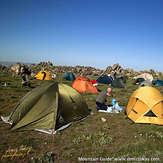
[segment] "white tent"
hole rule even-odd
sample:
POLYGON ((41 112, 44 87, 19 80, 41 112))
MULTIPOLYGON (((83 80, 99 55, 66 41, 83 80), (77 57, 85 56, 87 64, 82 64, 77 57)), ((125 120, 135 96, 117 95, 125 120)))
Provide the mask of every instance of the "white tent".
POLYGON ((143 78, 146 80, 153 81, 153 77, 152 74, 146 73, 144 73, 139 75, 135 77, 134 78, 134 79, 143 78))

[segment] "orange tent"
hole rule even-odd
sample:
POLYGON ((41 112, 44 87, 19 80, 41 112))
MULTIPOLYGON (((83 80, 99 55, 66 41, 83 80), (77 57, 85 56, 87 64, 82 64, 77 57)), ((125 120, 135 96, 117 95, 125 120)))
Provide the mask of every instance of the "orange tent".
POLYGON ((78 91, 78 92, 85 93, 89 93, 98 94, 98 91, 95 86, 93 86, 92 82, 90 82, 88 78, 83 76, 80 76, 76 78, 76 80, 72 83, 72 87, 78 91))

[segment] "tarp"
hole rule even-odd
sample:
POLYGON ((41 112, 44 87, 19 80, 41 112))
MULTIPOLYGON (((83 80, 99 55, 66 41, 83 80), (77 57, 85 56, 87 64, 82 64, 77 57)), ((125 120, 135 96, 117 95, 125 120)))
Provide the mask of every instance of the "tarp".
POLYGON ((98 84, 99 83, 95 80, 91 80, 90 82, 94 85, 92 86, 97 86, 98 84))

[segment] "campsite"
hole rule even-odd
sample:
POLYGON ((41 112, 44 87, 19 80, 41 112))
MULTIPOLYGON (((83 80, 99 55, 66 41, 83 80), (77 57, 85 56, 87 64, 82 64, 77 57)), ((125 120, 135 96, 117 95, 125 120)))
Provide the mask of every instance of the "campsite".
MULTIPOLYGON (((97 94, 90 93, 80 93, 91 111, 91 113, 88 117, 81 121, 76 121, 66 128, 53 134, 49 134, 32 130, 16 131, 18 130, 11 130, 11 126, 0 120, 0 162, 41 162, 48 162, 50 160, 56 162, 84 162, 84 158, 88 162, 94 161, 95 162, 113 162, 118 161, 122 162, 129 161, 137 161, 143 159, 142 162, 149 161, 153 161, 158 162, 163 160, 163 156, 162 154, 163 148, 162 144, 163 140, 163 134, 162 125, 147 123, 135 123, 125 115, 124 111, 126 108, 129 100, 134 91, 138 89, 138 85, 133 85, 135 79, 129 77, 126 81, 125 88, 115 88, 111 86, 114 97, 124 109, 121 113, 117 114, 103 113, 99 113, 96 109, 96 100, 97 94)), ((13 109, 24 96, 29 92, 48 81, 38 80, 30 76, 31 87, 21 87, 21 77, 19 76, 13 77, 10 72, 1 71, 0 72, 0 115, 9 115, 13 109)), ((73 81, 64 79, 64 73, 58 73, 53 81, 71 87, 73 82, 73 81)), ((109 85, 100 83, 97 88, 101 90, 106 89, 109 85)), ((162 86, 152 85, 162 94, 163 94, 162 86)), ((91 80, 96 80, 97 76, 86 75, 91 80)), ((107 103, 110 105, 112 98, 107 97, 107 103)), ((163 76, 161 76, 159 80, 163 80, 163 76)))
POLYGON ((163 162, 163 45, 163 0, 49 0, 0 0, 0 121, 0 163, 92 163, 90 162, 101 163, 113 162, 128 163, 163 162))

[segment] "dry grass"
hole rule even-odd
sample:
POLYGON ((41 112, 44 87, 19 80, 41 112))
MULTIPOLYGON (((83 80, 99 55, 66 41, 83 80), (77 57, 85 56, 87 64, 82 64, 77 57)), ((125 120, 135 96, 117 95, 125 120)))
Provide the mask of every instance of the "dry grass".
MULTIPOLYGON (((95 102, 97 95, 89 94, 83 94, 89 107, 94 113, 94 114, 81 122, 75 122, 68 128, 60 132, 53 136, 41 133, 35 131, 13 132, 10 131, 10 125, 3 123, 0 119, 0 154, 1 162, 36 162, 36 158, 40 162, 50 162, 51 158, 60 163, 71 162, 75 163, 80 161, 80 158, 89 158, 87 161, 89 162, 91 158, 97 160, 93 162, 103 162, 110 158, 110 162, 120 159, 120 158, 125 161, 130 159, 145 158, 147 159, 156 158, 155 162, 159 161, 163 161, 163 130, 162 126, 150 124, 135 124, 125 116, 123 112, 119 114, 115 114, 97 113, 95 102), (22 146, 32 149, 22 157, 17 156, 13 157, 3 158, 4 154, 10 149, 18 149, 22 146), (101 117, 106 118, 106 122, 102 122, 101 117)), ((11 75, 0 72, 0 81, 8 83, 7 87, 0 85, 0 114, 6 115, 10 113, 12 109, 16 104, 31 88, 20 88, 21 79, 19 77, 15 79, 11 77, 11 75)), ((130 96, 133 91, 137 89, 137 86, 132 85, 133 81, 128 79, 126 89, 113 89, 114 97, 118 100, 120 105, 126 107, 130 96)), ((31 79, 32 86, 35 87, 40 85, 41 81, 31 79)), ((71 82, 62 80, 62 74, 60 74, 56 80, 58 80, 71 86, 71 82)), ((100 85, 98 89, 104 89, 108 87, 107 85, 100 85)), ((108 105, 112 100, 108 99, 108 105)), ((159 86, 157 88, 163 93, 159 86)))

